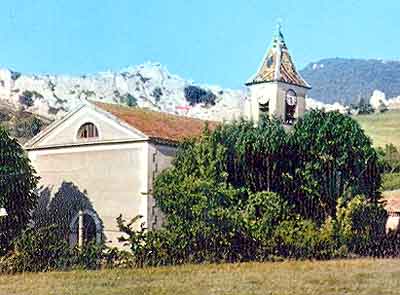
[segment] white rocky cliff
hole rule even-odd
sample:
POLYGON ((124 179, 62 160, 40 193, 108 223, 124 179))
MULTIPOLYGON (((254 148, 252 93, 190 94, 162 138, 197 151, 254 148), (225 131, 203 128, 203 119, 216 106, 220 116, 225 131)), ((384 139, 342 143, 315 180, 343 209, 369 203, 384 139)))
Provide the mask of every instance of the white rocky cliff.
POLYGON ((49 118, 57 118, 63 116, 68 111, 80 104, 85 99, 124 104, 177 114, 207 119, 228 120, 240 116, 244 95, 244 90, 228 90, 215 86, 196 86, 191 82, 169 73, 167 69, 156 63, 147 63, 142 65, 125 69, 118 72, 105 72, 77 77, 69 76, 39 75, 25 75, 6 69, 0 69, 0 102, 17 107, 22 107, 28 111, 49 118))

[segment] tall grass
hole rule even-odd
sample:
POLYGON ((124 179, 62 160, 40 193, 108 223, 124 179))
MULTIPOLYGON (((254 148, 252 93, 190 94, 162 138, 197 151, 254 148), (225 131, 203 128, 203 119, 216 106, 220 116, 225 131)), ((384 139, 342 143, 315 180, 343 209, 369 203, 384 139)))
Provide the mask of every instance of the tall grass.
POLYGON ((241 295, 254 294, 294 294, 298 295, 321 294, 327 295, 334 294, 374 294, 399 294, 400 286, 400 261, 388 259, 381 260, 363 259, 354 260, 312 261, 290 261, 279 263, 255 263, 207 265, 186 265, 178 267, 166 267, 122 270, 85 271, 42 273, 33 273, 10 276, 0 276, 0 294, 18 295, 35 294, 74 294, 78 295, 87 294, 106 295, 121 294, 162 294, 166 295, 229 294, 241 295))

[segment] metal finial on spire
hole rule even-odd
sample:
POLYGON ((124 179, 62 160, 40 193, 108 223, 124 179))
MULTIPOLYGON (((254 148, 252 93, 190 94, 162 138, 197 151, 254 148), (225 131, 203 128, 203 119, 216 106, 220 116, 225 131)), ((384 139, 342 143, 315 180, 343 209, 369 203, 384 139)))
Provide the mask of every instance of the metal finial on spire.
POLYGON ((282 18, 278 18, 277 21, 276 30, 277 34, 280 34, 281 33, 282 25, 282 18))
POLYGON ((284 39, 282 32, 282 22, 283 22, 282 18, 278 18, 277 20, 276 31, 276 35, 275 37, 283 41, 284 39))

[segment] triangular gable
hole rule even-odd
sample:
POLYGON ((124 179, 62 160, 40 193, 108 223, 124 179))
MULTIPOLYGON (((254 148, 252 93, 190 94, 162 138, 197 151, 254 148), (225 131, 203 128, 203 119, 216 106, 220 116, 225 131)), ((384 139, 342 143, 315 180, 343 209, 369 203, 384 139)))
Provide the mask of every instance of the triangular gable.
POLYGON ((77 108, 69 113, 62 119, 54 122, 38 134, 24 145, 25 149, 30 149, 65 146, 69 146, 87 144, 87 145, 111 142, 120 142, 138 140, 147 140, 148 138, 145 134, 126 123, 109 113, 96 107, 89 102, 85 102, 77 108), (99 132, 99 137, 92 139, 83 141, 76 137, 80 127, 86 123, 93 123, 97 128, 99 132))

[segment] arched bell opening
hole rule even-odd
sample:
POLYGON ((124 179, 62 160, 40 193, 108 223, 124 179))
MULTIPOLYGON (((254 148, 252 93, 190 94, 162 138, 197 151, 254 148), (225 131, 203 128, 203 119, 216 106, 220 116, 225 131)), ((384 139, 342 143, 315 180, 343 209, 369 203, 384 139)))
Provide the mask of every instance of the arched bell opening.
POLYGON ((297 95, 294 90, 290 89, 286 92, 285 103, 285 113, 284 120, 285 124, 292 125, 294 124, 295 120, 295 116, 297 104, 297 95))

